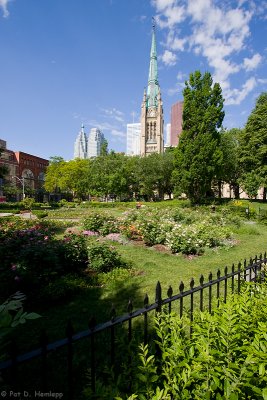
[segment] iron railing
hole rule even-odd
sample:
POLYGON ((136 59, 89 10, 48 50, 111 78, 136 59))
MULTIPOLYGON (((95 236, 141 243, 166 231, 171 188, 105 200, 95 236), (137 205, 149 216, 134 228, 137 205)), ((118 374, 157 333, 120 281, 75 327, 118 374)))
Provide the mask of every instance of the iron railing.
MULTIPOLYGON (((74 368, 73 364, 75 344, 83 339, 88 339, 88 368, 90 376, 90 382, 92 393, 96 390, 97 369, 101 368, 101 364, 98 360, 99 354, 105 354, 105 362, 109 364, 110 368, 116 368, 118 337, 121 333, 116 332, 117 327, 123 327, 126 338, 124 343, 126 347, 132 342, 134 329, 133 319, 142 318, 139 328, 139 342, 149 343, 149 323, 148 316, 152 311, 159 312, 165 306, 170 313, 174 306, 178 308, 178 312, 181 318, 186 308, 193 322, 194 309, 207 310, 211 313, 221 300, 225 302, 229 293, 239 293, 243 281, 261 282, 265 275, 267 259, 265 255, 256 256, 248 262, 244 260, 243 266, 240 262, 237 267, 233 264, 230 269, 225 267, 223 276, 219 269, 215 277, 211 272, 206 283, 202 274, 199 279, 199 285, 195 287, 195 281, 192 277, 188 291, 182 281, 179 286, 179 293, 175 294, 171 285, 167 292, 167 298, 162 299, 162 289, 159 281, 156 286, 156 296, 154 304, 149 304, 149 297, 145 295, 143 308, 133 311, 133 301, 129 300, 127 314, 116 317, 116 310, 112 307, 110 320, 104 323, 96 324, 95 318, 91 318, 88 329, 75 334, 71 321, 67 325, 65 338, 49 344, 45 332, 40 337, 40 347, 25 354, 19 355, 15 343, 12 344, 11 358, 0 363, 0 371, 2 371, 2 381, 7 380, 9 387, 15 390, 21 389, 18 373, 19 366, 34 359, 39 358, 40 362, 40 369, 38 373, 40 378, 40 390, 45 393, 50 390, 48 374, 49 373, 48 362, 53 355, 61 348, 67 349, 65 357, 66 379, 66 385, 64 398, 75 399, 74 368), (104 332, 110 338, 104 342, 109 348, 103 348, 104 346, 97 344, 97 336, 104 332), (187 303, 185 308, 185 299, 187 303)), ((127 362, 132 362, 130 354, 127 362)), ((57 369, 56 363, 53 368, 57 369)))

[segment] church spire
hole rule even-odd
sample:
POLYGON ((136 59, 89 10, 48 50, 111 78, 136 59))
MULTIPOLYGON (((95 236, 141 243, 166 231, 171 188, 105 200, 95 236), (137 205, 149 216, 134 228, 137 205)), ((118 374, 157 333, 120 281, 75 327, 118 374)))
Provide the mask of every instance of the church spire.
POLYGON ((158 81, 157 60, 155 25, 155 21, 152 17, 152 39, 150 55, 150 60, 148 80, 148 84, 144 92, 141 108, 141 128, 140 147, 141 155, 146 156, 153 153, 163 153, 164 149, 163 136, 163 127, 164 123, 163 116, 163 105, 161 97, 160 88, 158 81))
POLYGON ((157 97, 160 90, 158 81, 157 64, 156 38, 155 33, 155 20, 156 19, 152 18, 152 39, 150 55, 149 75, 148 79, 147 96, 147 108, 157 106, 157 97))

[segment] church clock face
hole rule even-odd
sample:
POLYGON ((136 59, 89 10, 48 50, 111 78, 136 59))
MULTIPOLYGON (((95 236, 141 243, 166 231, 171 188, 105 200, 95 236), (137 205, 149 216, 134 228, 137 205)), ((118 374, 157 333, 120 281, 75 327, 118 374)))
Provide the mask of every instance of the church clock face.
POLYGON ((150 109, 148 113, 148 116, 151 117, 155 117, 156 115, 156 113, 154 109, 150 109))

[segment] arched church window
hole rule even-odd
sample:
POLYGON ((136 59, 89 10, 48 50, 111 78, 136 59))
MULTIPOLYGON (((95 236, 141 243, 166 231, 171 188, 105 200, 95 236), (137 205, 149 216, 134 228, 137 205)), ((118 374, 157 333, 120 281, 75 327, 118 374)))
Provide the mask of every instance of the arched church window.
POLYGON ((154 122, 153 136, 156 141, 156 122, 154 122))
POLYGON ((33 189, 34 187, 34 176, 33 172, 29 169, 26 169, 22 171, 22 176, 24 179, 25 185, 28 187, 33 189))

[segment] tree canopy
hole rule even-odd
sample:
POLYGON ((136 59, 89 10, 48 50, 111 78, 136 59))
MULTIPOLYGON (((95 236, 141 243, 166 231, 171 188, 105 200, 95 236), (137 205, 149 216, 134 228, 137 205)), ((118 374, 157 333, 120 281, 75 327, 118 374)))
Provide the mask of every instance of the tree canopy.
POLYGON ((130 199, 134 197, 138 198, 142 197, 148 199, 158 197, 163 198, 165 193, 171 195, 173 186, 172 187, 171 177, 173 169, 173 153, 153 154, 146 157, 141 157, 137 156, 131 157, 111 151, 111 153, 85 160, 77 159, 66 162, 59 157, 54 157, 47 170, 46 174, 45 187, 48 192, 62 192, 71 193, 74 197, 87 199, 88 195, 106 198, 110 196, 120 199, 130 199))
POLYGON ((243 133, 240 138, 240 162, 244 172, 240 182, 245 186, 250 182, 252 176, 257 177, 258 189, 261 184, 265 189, 265 196, 266 198, 267 176, 267 92, 263 92, 257 99, 255 107, 252 111, 245 126, 243 133))
POLYGON ((175 150, 175 168, 173 178, 176 187, 176 191, 186 194, 191 201, 198 202, 209 194, 211 190, 211 182, 219 172, 222 162, 223 156, 222 151, 219 146, 220 142, 220 134, 219 129, 222 124, 224 116, 222 91, 218 83, 213 84, 211 74, 207 72, 202 75, 199 70, 194 73, 190 74, 189 80, 185 82, 185 88, 183 92, 184 98, 183 121, 182 131, 178 146, 175 150))

